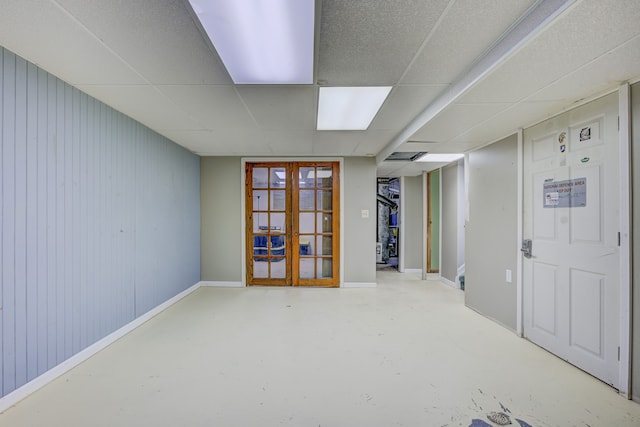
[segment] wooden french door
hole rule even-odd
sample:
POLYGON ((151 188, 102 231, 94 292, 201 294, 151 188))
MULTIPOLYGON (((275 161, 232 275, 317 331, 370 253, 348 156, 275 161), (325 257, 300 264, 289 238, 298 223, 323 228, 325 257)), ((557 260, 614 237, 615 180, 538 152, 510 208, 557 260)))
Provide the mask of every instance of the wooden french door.
POLYGON ((247 285, 286 286, 316 286, 339 287, 339 164, 335 162, 263 162, 265 163, 246 163, 246 235, 247 285))

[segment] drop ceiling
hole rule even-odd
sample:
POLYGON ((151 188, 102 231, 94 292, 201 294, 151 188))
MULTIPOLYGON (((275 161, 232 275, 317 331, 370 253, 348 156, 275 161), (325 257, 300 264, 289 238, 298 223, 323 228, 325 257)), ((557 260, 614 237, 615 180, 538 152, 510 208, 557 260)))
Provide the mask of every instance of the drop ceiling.
POLYGON ((467 152, 507 136, 586 100, 616 90, 621 83, 640 80, 640 1, 627 0, 316 0, 315 84, 278 86, 234 85, 213 46, 204 35, 186 0, 0 0, 0 44, 76 87, 128 115, 197 154, 219 156, 375 156, 380 176, 415 175, 440 165, 384 160, 396 151, 467 152), (367 131, 319 131, 315 129, 319 87, 324 86, 393 86, 391 93, 367 131))

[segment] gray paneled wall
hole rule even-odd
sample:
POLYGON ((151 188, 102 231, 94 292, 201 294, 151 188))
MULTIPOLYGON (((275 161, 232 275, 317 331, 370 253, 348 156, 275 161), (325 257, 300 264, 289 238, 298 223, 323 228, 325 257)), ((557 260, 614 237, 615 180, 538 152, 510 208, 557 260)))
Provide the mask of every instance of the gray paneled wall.
POLYGON ((510 269, 515 275, 519 253, 516 249, 517 243, 517 137, 514 135, 469 154, 469 220, 466 226, 465 301, 467 306, 515 331, 517 325, 516 316, 516 283, 507 283, 505 279, 505 270, 510 269))
POLYGON ((0 227, 0 397, 7 394, 147 311, 199 281, 200 218, 199 203, 199 161, 197 157, 138 123, 72 87, 10 52, 0 48, 0 189, 2 196, 0 227))
POLYGON ((441 218, 442 236, 441 262, 440 271, 441 276, 453 283, 456 283, 458 267, 458 235, 463 231, 459 229, 458 216, 459 202, 458 194, 459 190, 458 175, 458 162, 441 168, 441 177, 442 187, 441 198, 442 214, 441 218))

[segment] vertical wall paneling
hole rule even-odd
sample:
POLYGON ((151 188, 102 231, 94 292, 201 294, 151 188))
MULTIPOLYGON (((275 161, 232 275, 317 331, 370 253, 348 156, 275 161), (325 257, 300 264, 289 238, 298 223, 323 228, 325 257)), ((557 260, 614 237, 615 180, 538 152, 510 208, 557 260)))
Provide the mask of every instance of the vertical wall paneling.
POLYGON ((47 244, 46 256, 47 268, 46 289, 47 321, 46 343, 47 359, 47 369, 54 367, 56 363, 57 353, 57 345, 56 341, 57 335, 56 319, 57 297, 57 261, 57 225, 56 192, 57 188, 56 163, 57 154, 56 149, 56 111, 55 107, 56 91, 56 80, 54 76, 46 74, 46 97, 38 101, 47 104, 46 121, 47 125, 46 132, 47 155, 45 159, 47 166, 46 192, 47 244))
POLYGON ((81 92, 12 53, 0 48, 0 192, 2 199, 0 213, 0 397, 9 393, 200 280, 200 162, 198 157, 122 114, 81 92))
POLYGON ((3 185, 2 190, 3 201, 2 208, 2 236, 3 240, 2 259, 2 298, 0 302, 2 306, 2 356, 3 364, 2 369, 3 393, 15 387, 15 250, 14 246, 15 242, 15 106, 15 55, 5 52, 3 63, 3 80, 2 156, 3 185))
POLYGON ((26 382, 27 348, 26 342, 27 332, 27 300, 26 296, 27 284, 26 272, 27 256, 26 227, 27 213, 26 209, 27 201, 27 137, 26 133, 27 113, 27 62, 23 59, 16 56, 15 69, 15 157, 15 237, 14 246, 15 268, 15 290, 14 294, 15 308, 15 382, 19 384, 26 382))
POLYGON ((26 116, 34 119, 34 126, 27 126, 27 121, 23 122, 26 129, 26 153, 27 165, 25 170, 26 174, 26 303, 27 310, 26 315, 26 382, 37 376, 38 368, 37 350, 38 346, 38 309, 38 279, 39 270, 38 261, 38 179, 39 175, 38 162, 38 71, 34 64, 27 63, 27 80, 26 87, 27 93, 26 116))
POLYGON ((37 320, 37 334, 36 345, 34 349, 37 353, 36 375, 48 369, 48 285, 49 281, 48 270, 48 201, 47 197, 48 193, 48 109, 46 105, 48 76, 43 70, 37 68, 37 117, 36 121, 37 147, 37 258, 37 272, 36 276, 37 284, 37 305, 35 309, 37 320))

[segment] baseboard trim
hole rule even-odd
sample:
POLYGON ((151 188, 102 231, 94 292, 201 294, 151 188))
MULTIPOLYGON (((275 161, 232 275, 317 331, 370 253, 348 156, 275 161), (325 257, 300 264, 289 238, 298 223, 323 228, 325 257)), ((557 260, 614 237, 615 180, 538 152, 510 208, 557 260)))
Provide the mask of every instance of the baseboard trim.
POLYGON ((59 364, 18 388, 0 399, 0 414, 16 404, 20 401, 80 364, 160 313, 202 286, 198 283, 189 288, 147 312, 67 359, 59 364))
POLYGON ((199 286, 208 287, 244 287, 241 282, 236 282, 216 281, 201 281, 200 283, 199 281, 199 286))
POLYGON ((452 281, 441 276, 439 279, 443 284, 453 287, 455 289, 461 290, 460 289, 460 287, 458 283, 452 281))
POLYGON ((413 269, 405 268, 404 271, 404 273, 418 274, 422 274, 423 270, 421 269, 413 269))
POLYGON ((344 288, 375 288, 377 287, 377 283, 375 282, 344 282, 342 286, 344 288))

